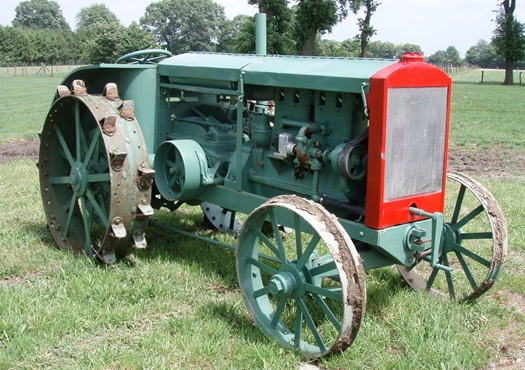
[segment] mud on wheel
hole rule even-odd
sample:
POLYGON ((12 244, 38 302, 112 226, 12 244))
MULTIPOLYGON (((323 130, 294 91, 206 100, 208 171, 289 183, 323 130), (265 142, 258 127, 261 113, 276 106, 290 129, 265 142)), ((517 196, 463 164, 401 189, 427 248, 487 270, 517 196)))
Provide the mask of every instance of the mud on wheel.
POLYGON ((341 351, 350 346, 357 334, 365 309, 366 301, 365 274, 357 252, 351 240, 336 218, 319 205, 299 197, 286 195, 272 198, 251 213, 241 227, 236 253, 239 284, 246 304, 257 325, 271 338, 285 346, 294 348, 306 357, 315 358, 341 351), (291 227, 293 231, 287 234, 281 234, 281 226, 291 227))
POLYGON ((445 211, 445 221, 442 237, 442 252, 439 258, 439 264, 451 268, 452 272, 432 267, 423 258, 412 266, 397 266, 400 272, 407 283, 417 291, 427 291, 434 296, 461 301, 471 301, 479 297, 492 287, 500 272, 507 252, 507 231, 505 219, 498 204, 490 192, 478 182, 463 174, 456 172, 449 172, 447 176, 445 211))
POLYGON ((107 264, 125 256, 135 247, 142 248, 146 246, 143 228, 145 221, 153 212, 150 204, 151 188, 154 172, 150 166, 146 146, 139 126, 134 116, 133 102, 120 100, 116 84, 107 84, 103 94, 97 96, 87 94, 83 81, 74 80, 71 92, 66 86, 59 86, 57 99, 51 108, 42 131, 38 165, 42 198, 49 229, 60 249, 99 258, 107 264))

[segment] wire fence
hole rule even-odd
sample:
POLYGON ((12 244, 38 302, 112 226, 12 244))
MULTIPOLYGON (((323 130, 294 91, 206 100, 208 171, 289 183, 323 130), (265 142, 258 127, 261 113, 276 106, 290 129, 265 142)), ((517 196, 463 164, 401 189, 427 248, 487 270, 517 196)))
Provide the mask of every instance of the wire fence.
POLYGON ((65 63, 49 65, 49 64, 42 63, 39 65, 30 64, 30 65, 25 64, 16 66, 6 66, 0 67, 0 76, 15 76, 38 75, 53 76, 57 72, 68 72, 80 66, 79 64, 71 62, 65 63))

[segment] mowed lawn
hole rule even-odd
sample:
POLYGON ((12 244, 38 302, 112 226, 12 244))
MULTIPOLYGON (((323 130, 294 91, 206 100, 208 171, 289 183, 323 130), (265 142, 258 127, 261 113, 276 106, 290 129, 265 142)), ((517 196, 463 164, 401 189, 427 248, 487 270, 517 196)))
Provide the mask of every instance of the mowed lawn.
MULTIPOLYGON (((238 288, 234 252, 152 227, 147 229, 148 247, 109 267, 83 258, 75 258, 58 250, 47 229, 41 203, 37 168, 31 160, 0 163, 0 324, 0 369, 299 369, 303 364, 301 357, 268 340, 249 316, 238 288)), ((493 176, 489 173, 477 173, 476 178, 492 191, 504 211, 509 230, 509 252, 503 273, 490 291, 472 304, 439 301, 410 289, 394 267, 367 271, 367 312, 356 340, 344 353, 317 362, 321 369, 475 369, 525 366, 525 248, 525 176, 517 166, 511 176, 493 176)), ((479 84, 480 71, 468 71, 455 74, 451 124, 451 142, 453 146, 474 152, 505 149, 511 155, 525 151, 525 86, 500 86, 504 74, 498 72, 485 76, 485 84, 479 84)), ((36 138, 44 120, 56 87, 66 72, 58 72, 52 77, 38 75, 18 76, 0 76, 0 142, 36 138)), ((208 235, 199 207, 184 207, 174 213, 157 212, 155 217, 163 222, 208 235)), ((213 237, 235 245, 234 236, 215 233, 213 237)))

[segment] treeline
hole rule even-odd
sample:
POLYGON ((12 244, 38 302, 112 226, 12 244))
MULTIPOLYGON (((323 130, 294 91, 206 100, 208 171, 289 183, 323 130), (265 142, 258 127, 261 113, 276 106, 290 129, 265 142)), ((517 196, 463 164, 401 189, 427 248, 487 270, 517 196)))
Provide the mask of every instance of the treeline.
MULTIPOLYGON (((255 24, 254 17, 239 15, 230 20, 225 17, 224 8, 211 0, 163 0, 152 3, 147 7, 144 16, 127 27, 123 26, 115 15, 103 3, 81 8, 76 17, 76 28, 74 32, 63 16, 58 3, 51 0, 29 0, 20 2, 15 11, 16 15, 11 26, 0 26, 0 66, 10 66, 50 64, 93 64, 105 62, 113 62, 120 56, 136 50, 152 48, 164 48, 176 54, 192 51, 209 51, 235 53, 255 53, 255 24)), ((267 13, 268 54, 304 54, 305 47, 299 18, 306 22, 306 15, 298 16, 298 9, 288 8, 286 0, 274 3, 272 12, 267 13)), ((493 44, 480 39, 476 45, 471 47, 463 60, 454 46, 436 52, 428 58, 428 62, 442 66, 459 66, 467 64, 487 68, 504 68, 505 60, 497 54, 493 44)), ((315 28, 319 31, 313 41, 312 55, 340 57, 361 57, 363 53, 363 40, 357 36, 340 42, 322 38, 322 28, 315 28)), ((420 46, 408 43, 395 45, 391 42, 371 41, 366 44, 366 57, 379 58, 398 58, 405 52, 423 52, 420 46)), ((247 0, 253 4, 261 4, 255 0, 247 0)), ((525 67, 522 62, 517 68, 525 67)))

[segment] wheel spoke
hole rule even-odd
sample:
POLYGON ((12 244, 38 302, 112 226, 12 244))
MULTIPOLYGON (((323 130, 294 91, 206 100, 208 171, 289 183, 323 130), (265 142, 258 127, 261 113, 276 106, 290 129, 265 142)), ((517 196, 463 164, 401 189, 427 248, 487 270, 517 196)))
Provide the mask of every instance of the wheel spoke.
POLYGON ((320 348, 321 352, 325 352, 326 351, 326 347, 314 322, 304 302, 303 298, 298 298, 300 299, 297 299, 298 306, 303 313, 304 316, 307 324, 311 331, 316 341, 319 348, 320 348))
POLYGON ((270 287, 268 286, 265 287, 260 289, 253 292, 253 297, 256 299, 262 296, 266 295, 270 293, 270 287))
POLYGON ((102 211, 101 207, 96 200, 93 195, 91 191, 89 189, 87 190, 86 191, 86 196, 93 207, 95 211, 98 215, 102 223, 105 227, 109 227, 109 221, 107 218, 106 214, 102 211))
POLYGON ((309 283, 305 283, 305 288, 307 292, 314 293, 333 300, 339 302, 343 302, 343 297, 342 293, 336 292, 333 291, 326 288, 320 287, 309 283))
POLYGON ((287 302, 287 297, 285 296, 281 296, 283 297, 280 297, 278 305, 275 311, 270 324, 270 327, 275 330, 282 314, 285 308, 285 306, 287 302))
POLYGON ((278 271, 271 267, 267 265, 262 262, 251 257, 247 257, 249 258, 246 258, 246 262, 254 266, 267 273, 271 275, 274 275, 278 273, 278 271))
POLYGON ((455 245, 454 243, 454 250, 476 261, 486 267, 490 267, 491 266, 491 262, 486 259, 456 243, 455 245))
POLYGON ((470 240, 489 239, 493 239, 493 233, 491 232, 478 232, 474 233, 463 233, 461 234, 461 238, 464 240, 470 240))
POLYGON ((105 201, 103 196, 100 192, 98 195, 97 193, 97 199, 99 206, 100 204, 101 211, 103 214, 107 214, 107 211, 105 205, 105 201))
POLYGON ((461 184, 456 201, 453 214, 451 221, 452 225, 453 224, 457 223, 459 216, 465 193, 466 189, 466 187, 462 184, 461 184))
POLYGON ((432 287, 439 271, 440 270, 436 267, 434 267, 430 276, 428 280, 426 285, 426 289, 428 290, 432 289, 432 287))
POLYGON ((469 282, 471 286, 474 290, 478 290, 478 286, 471 271, 466 262, 462 254, 457 251, 455 251, 455 253, 469 282))
POLYGON ((294 346, 295 350, 300 348, 302 329, 303 314, 298 304, 296 304, 296 316, 295 320, 294 337, 294 346))
POLYGON ((92 174, 88 175, 88 177, 87 181, 91 183, 96 182, 109 182, 111 178, 110 174, 108 173, 95 173, 97 174, 92 174))
POLYGON ((276 246, 270 241, 266 235, 264 235, 260 229, 254 225, 250 225, 252 230, 256 233, 260 241, 261 241, 274 253, 276 257, 279 257, 279 252, 276 246))
POLYGON ((294 213, 294 224, 296 240, 296 248, 297 258, 299 259, 302 255, 303 251, 302 242, 301 221, 300 217, 298 214, 294 213))
POLYGON ((53 125, 54 129, 58 139, 59 139, 60 144, 66 159, 67 159, 71 167, 73 167, 75 163, 75 160, 74 160, 65 140, 59 128, 56 124, 53 125))
POLYGON ((99 141, 100 135, 101 135, 99 130, 96 130, 94 136, 86 154, 86 156, 84 159, 84 166, 88 167, 87 166, 92 158, 99 141))
POLYGON ((84 250, 87 255, 91 258, 93 257, 93 252, 91 234, 91 229, 92 223, 89 222, 88 213, 85 198, 79 198, 81 199, 80 203, 81 203, 83 218, 84 231, 85 235, 84 250))
MULTIPOLYGON (((447 270, 444 271, 446 278, 447 284, 449 291, 450 298, 454 301, 456 297, 454 285, 452 277, 452 272, 447 270)), ((443 264, 448 267, 450 267, 450 265, 447 254, 444 254, 442 258, 443 258, 443 264)))
POLYGON ((71 180, 70 176, 56 176, 50 178, 50 183, 56 185, 58 185, 71 184, 71 180))
POLYGON ((451 225, 451 227, 453 231, 457 231, 460 229, 473 219, 484 211, 484 209, 483 205, 479 205, 477 208, 472 211, 462 219, 456 223, 451 225))
POLYGON ((79 162, 82 158, 81 157, 81 129, 82 131, 80 120, 80 111, 79 104, 78 100, 75 100, 74 111, 75 124, 76 140, 76 157, 79 162))
POLYGON ((317 294, 312 294, 316 302, 322 310, 326 316, 332 324, 337 331, 341 330, 341 324, 335 315, 322 298, 317 294))
POLYGON ((336 265, 334 261, 329 262, 321 265, 310 270, 310 274, 314 277, 318 277, 333 276, 338 274, 336 265))
POLYGON ((277 245, 278 249, 278 253, 277 255, 283 263, 287 263, 286 253, 280 232, 278 223, 277 223, 273 208, 269 210, 269 212, 268 216, 269 216, 272 227, 273 232, 275 237, 275 241, 277 245))
POLYGON ((70 229, 72 219, 75 209, 74 204, 76 204, 77 198, 76 194, 74 192, 69 202, 69 208, 67 211, 67 216, 66 223, 64 229, 64 235, 67 236, 69 232, 69 227, 70 229))
POLYGON ((298 261, 297 264, 297 269, 300 270, 305 266, 320 240, 320 236, 317 232, 312 238, 309 243, 304 253, 298 261))

